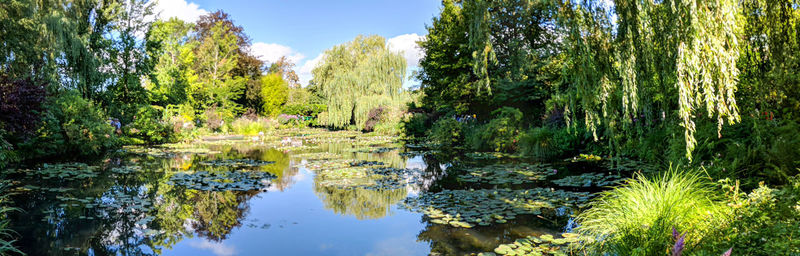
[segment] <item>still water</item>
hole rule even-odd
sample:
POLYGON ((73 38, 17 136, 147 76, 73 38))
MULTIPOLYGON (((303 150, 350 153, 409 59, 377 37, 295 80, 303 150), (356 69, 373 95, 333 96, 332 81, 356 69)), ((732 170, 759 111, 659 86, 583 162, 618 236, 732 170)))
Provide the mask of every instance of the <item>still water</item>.
POLYGON ((11 214, 12 227, 18 234, 17 246, 30 255, 401 255, 466 255, 491 250, 499 244, 529 235, 551 233, 561 228, 563 222, 522 215, 507 223, 463 228, 432 223, 421 213, 400 207, 404 200, 426 193, 469 186, 455 181, 447 172, 450 164, 435 160, 430 154, 419 154, 392 143, 394 138, 376 137, 315 131, 307 134, 301 132, 268 137, 248 137, 209 141, 183 145, 126 148, 103 159, 86 163, 56 163, 4 171, 6 176, 20 181, 13 185, 13 205, 22 211, 11 214), (364 171, 375 168, 384 168, 380 174, 364 171))

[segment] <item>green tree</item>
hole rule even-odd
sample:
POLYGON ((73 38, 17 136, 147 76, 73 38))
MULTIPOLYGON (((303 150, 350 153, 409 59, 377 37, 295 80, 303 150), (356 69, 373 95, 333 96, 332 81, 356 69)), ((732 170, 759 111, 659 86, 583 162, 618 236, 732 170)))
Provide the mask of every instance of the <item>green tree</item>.
POLYGON ((261 78, 261 100, 263 103, 263 107, 262 107, 264 115, 269 116, 275 116, 280 113, 281 108, 287 101, 288 93, 289 89, 288 84, 281 76, 280 74, 275 73, 266 75, 261 78))
POLYGON ((719 131, 725 123, 735 123, 740 119, 734 94, 737 89, 737 78, 739 71, 735 64, 739 57, 737 36, 741 25, 737 17, 739 3, 735 1, 666 1, 660 2, 629 0, 615 1, 614 13, 603 6, 592 3, 574 4, 568 1, 563 4, 561 11, 566 32, 567 66, 564 73, 564 78, 574 91, 572 102, 580 101, 587 127, 594 133, 599 125, 603 125, 606 137, 618 148, 623 137, 621 130, 632 131, 639 130, 639 134, 647 134, 647 129, 656 122, 663 122, 670 126, 679 126, 683 128, 686 157, 691 160, 691 153, 696 145, 695 132, 696 122, 708 120, 716 122, 719 131), (613 26, 610 19, 612 14, 618 16, 618 22, 613 26), (643 121, 634 124, 635 120, 643 121))
POLYGON ((192 63, 184 62, 193 58, 192 44, 188 43, 190 39, 189 35, 193 28, 193 24, 185 22, 176 18, 173 18, 167 21, 157 21, 153 23, 146 36, 148 53, 153 59, 153 69, 145 83, 145 88, 149 91, 149 95, 151 103, 163 106, 171 104, 181 104, 186 102, 189 83, 190 68, 192 63))
POLYGON ((363 127, 367 119, 367 115, 370 110, 383 106, 401 105, 405 103, 399 102, 402 84, 405 77, 406 63, 402 55, 389 51, 383 37, 377 36, 358 36, 353 41, 337 46, 325 51, 325 57, 319 65, 312 70, 314 76, 311 82, 313 92, 319 95, 328 106, 328 112, 321 121, 325 124, 334 127, 342 128, 352 125, 363 127))
POLYGON ((198 38, 197 45, 194 51, 196 56, 194 68, 198 76, 197 82, 190 84, 190 94, 196 109, 205 109, 216 105, 227 114, 232 114, 240 112, 241 106, 233 101, 240 97, 245 84, 245 79, 239 76, 234 76, 233 71, 237 64, 238 56, 238 39, 234 33, 226 29, 222 22, 217 22, 204 37, 198 38))
POLYGON ((152 4, 142 0, 132 0, 121 3, 118 16, 113 28, 120 34, 113 42, 112 58, 117 60, 109 63, 113 68, 113 76, 107 89, 105 102, 111 116, 121 117, 125 123, 130 122, 137 111, 139 105, 147 103, 147 92, 142 85, 141 81, 151 70, 150 57, 146 52, 146 44, 144 36, 152 24, 146 20, 152 17, 152 4))

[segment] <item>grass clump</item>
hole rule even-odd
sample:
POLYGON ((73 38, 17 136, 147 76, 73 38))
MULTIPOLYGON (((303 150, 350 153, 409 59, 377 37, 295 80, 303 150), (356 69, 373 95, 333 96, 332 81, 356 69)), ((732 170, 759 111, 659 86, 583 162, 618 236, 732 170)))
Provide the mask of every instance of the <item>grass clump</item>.
POLYGON ((583 249, 590 252, 605 253, 612 255, 671 255, 674 248, 680 246, 685 255, 689 253, 718 228, 725 226, 731 216, 729 209, 715 191, 714 184, 694 172, 680 172, 676 170, 671 170, 660 176, 649 178, 640 174, 621 186, 603 193, 591 203, 592 207, 578 216, 577 221, 581 224, 576 230, 585 237, 592 238, 583 249))
POLYGON ((15 211, 19 211, 19 208, 10 207, 6 204, 9 199, 9 195, 5 192, 8 190, 8 184, 4 181, 0 181, 0 255, 10 255, 14 254, 21 255, 26 255, 15 247, 13 243, 17 241, 14 240, 15 232, 9 228, 10 222, 8 218, 8 213, 15 211))

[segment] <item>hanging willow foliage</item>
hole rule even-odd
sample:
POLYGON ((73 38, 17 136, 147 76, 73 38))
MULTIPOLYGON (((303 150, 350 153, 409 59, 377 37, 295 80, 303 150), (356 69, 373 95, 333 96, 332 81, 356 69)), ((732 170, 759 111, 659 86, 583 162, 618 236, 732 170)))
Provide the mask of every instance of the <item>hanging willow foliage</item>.
POLYGON ((586 125, 597 141, 597 128, 602 124, 611 144, 619 143, 619 130, 645 132, 641 130, 656 124, 676 122, 683 127, 686 147, 686 157, 691 161, 691 154, 696 144, 694 136, 697 111, 704 110, 708 118, 716 120, 719 132, 725 123, 736 123, 739 117, 734 94, 736 90, 738 71, 735 61, 739 58, 737 36, 740 30, 737 18, 738 4, 735 0, 717 0, 713 1, 695 0, 685 1, 615 0, 613 8, 598 2, 586 1, 577 3, 568 1, 562 3, 559 21, 564 29, 567 61, 563 76, 573 90, 568 111, 573 111, 579 107, 583 109, 586 125), (666 118, 673 113, 678 113, 677 118, 666 118))
POLYGON ((371 36, 367 37, 359 36, 353 41, 337 46, 325 52, 325 59, 312 71, 314 78, 311 83, 315 90, 327 101, 328 111, 321 122, 326 125, 342 128, 352 124, 362 128, 367 119, 368 112, 372 109, 383 106, 403 105, 398 96, 401 92, 402 83, 405 77, 406 61, 400 53, 390 52, 385 43, 385 39, 379 36, 371 36))

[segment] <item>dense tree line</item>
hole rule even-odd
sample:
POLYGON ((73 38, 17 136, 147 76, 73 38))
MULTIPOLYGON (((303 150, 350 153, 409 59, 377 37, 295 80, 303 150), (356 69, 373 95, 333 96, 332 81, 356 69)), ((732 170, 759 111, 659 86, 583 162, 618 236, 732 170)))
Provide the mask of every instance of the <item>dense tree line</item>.
POLYGON ((250 51, 251 40, 229 15, 221 11, 205 14, 195 24, 176 19, 155 20, 152 1, 46 1, 13 0, 0 4, 0 56, 0 93, 0 162, 6 163, 35 157, 65 155, 94 155, 114 146, 127 143, 156 143, 178 139, 179 131, 200 126, 213 130, 224 128, 223 124, 247 112, 275 117, 287 101, 289 86, 301 91, 292 65, 284 58, 268 66, 250 51))
MULTIPOLYGON (((761 134, 758 139, 744 143, 747 151, 764 151, 784 177, 796 172, 797 164, 777 164, 780 152, 766 150, 770 147, 788 147, 788 143, 797 143, 797 136, 782 134, 764 127, 795 127, 798 120, 793 92, 797 91, 798 10, 796 1, 613 1, 531 1, 519 0, 497 1, 464 0, 460 1, 443 1, 441 12, 428 27, 428 35, 418 45, 426 51, 419 75, 422 107, 428 114, 419 114, 406 123, 406 132, 411 136, 421 137, 436 133, 436 128, 426 133, 425 126, 455 116, 477 116, 477 124, 464 122, 463 146, 476 150, 499 149, 470 139, 480 137, 490 140, 505 140, 509 146, 501 149, 507 151, 545 152, 542 147, 566 151, 602 149, 601 152, 635 157, 657 162, 703 162, 718 158, 746 158, 749 163, 766 167, 753 156, 733 155, 733 150, 724 140, 745 140, 746 134, 761 134), (517 131, 497 132, 486 126, 503 109, 523 112, 517 131), (732 155, 715 155, 726 150, 732 155)), ((754 166, 737 166, 733 169, 750 169, 754 166)))

